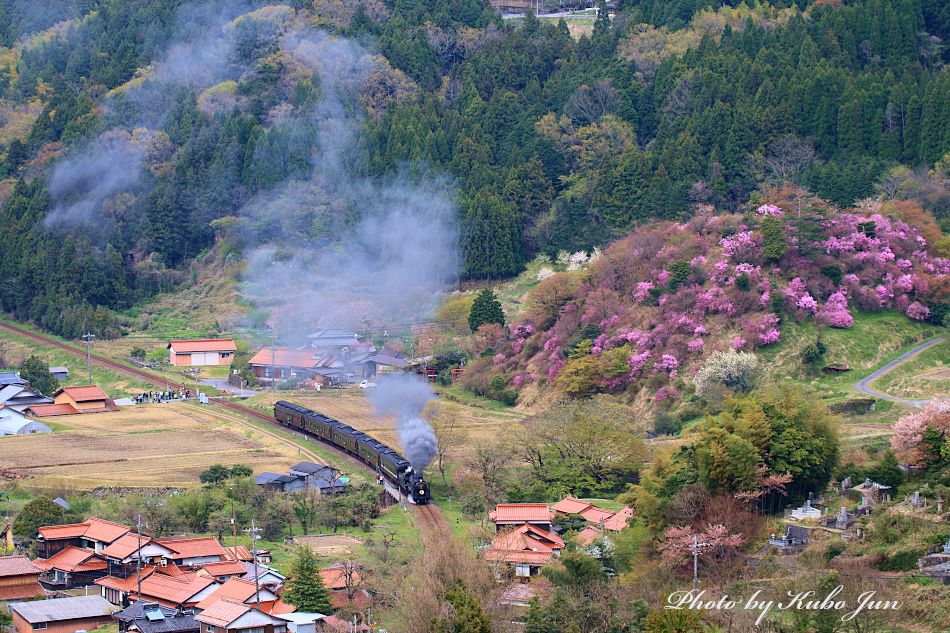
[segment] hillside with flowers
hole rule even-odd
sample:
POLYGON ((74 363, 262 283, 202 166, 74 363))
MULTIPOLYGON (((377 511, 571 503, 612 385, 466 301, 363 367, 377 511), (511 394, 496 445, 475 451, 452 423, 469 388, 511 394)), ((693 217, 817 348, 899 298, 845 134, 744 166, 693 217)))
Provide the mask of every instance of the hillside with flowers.
POLYGON ((540 283, 529 291, 518 319, 508 327, 507 335, 490 337, 492 355, 476 360, 466 381, 475 386, 491 374, 496 385, 503 380, 524 402, 552 392, 576 398, 604 392, 642 398, 654 404, 673 402, 693 393, 695 372, 717 351, 753 352, 778 346, 789 328, 816 333, 813 341, 788 341, 800 346, 821 345, 822 331, 851 329, 857 315, 900 312, 902 319, 942 327, 948 311, 950 260, 936 255, 921 229, 903 218, 900 207, 877 202, 844 212, 817 199, 797 200, 776 194, 744 214, 717 214, 707 208, 687 222, 666 222, 640 228, 595 254, 586 268, 556 273, 544 271, 540 283))

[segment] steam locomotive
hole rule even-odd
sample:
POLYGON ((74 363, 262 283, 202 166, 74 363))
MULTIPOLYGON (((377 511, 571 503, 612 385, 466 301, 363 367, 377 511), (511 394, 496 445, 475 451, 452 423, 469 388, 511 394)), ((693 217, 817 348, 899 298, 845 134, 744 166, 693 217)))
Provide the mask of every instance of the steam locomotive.
POLYGON ((281 400, 274 404, 274 416, 278 423, 311 436, 353 455, 361 461, 374 468, 377 473, 387 479, 416 504, 424 505, 431 501, 430 491, 422 473, 414 471, 409 461, 393 449, 368 435, 343 423, 306 408, 281 400))

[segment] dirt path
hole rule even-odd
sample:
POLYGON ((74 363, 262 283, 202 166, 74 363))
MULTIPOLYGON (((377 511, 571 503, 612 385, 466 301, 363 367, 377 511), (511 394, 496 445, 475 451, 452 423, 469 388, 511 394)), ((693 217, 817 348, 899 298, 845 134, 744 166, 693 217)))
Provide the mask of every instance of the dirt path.
POLYGON ((906 399, 888 395, 871 388, 872 383, 915 357, 922 352, 944 341, 944 337, 937 337, 919 345, 904 353, 896 359, 888 363, 855 383, 855 387, 859 392, 870 396, 921 408, 926 406, 931 401, 928 399, 906 399))

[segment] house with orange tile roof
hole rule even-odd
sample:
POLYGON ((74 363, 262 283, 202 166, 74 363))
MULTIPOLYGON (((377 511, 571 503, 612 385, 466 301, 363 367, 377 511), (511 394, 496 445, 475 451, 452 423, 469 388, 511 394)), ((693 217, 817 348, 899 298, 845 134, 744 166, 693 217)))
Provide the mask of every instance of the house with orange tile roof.
POLYGON ((266 587, 256 585, 253 581, 240 578, 231 578, 223 584, 218 586, 201 601, 195 605, 197 609, 206 610, 220 600, 229 600, 250 605, 256 608, 258 604, 263 611, 270 612, 279 598, 277 594, 266 587))
MULTIPOLYGON (((85 413, 109 411, 117 411, 118 409, 113 400, 101 389, 95 385, 65 387, 53 393, 53 403, 63 408, 67 405, 79 413, 85 413)), ((35 409, 31 407, 34 413, 38 415, 35 409)), ((55 414, 47 412, 46 416, 55 414)), ((61 415, 66 413, 54 413, 61 415)))
POLYGON ((39 583, 39 576, 43 571, 32 563, 26 556, 1 556, 0 561, 0 602, 14 600, 28 599, 45 595, 45 591, 39 583))
POLYGON ((224 561, 209 563, 203 565, 195 571, 200 575, 206 575, 214 578, 219 582, 223 583, 233 577, 242 577, 248 572, 240 562, 225 560, 224 561))
POLYGON ((528 577, 539 574, 541 567, 560 555, 565 542, 555 533, 524 522, 521 526, 499 533, 492 541, 490 546, 484 553, 485 560, 496 565, 496 576, 501 577, 507 576, 528 577))
POLYGON ((253 375, 260 380, 287 380, 295 378, 310 378, 316 375, 318 364, 317 354, 312 350, 301 350, 286 348, 271 348, 265 347, 254 355, 248 362, 252 370, 253 375))
POLYGON ((93 517, 81 523, 39 527, 36 539, 39 558, 49 558, 59 551, 69 546, 90 549, 98 553, 129 532, 131 528, 125 525, 93 517))
POLYGON ((616 532, 624 529, 628 524, 629 520, 634 514, 632 509, 626 506, 617 511, 608 510, 586 501, 571 497, 566 497, 555 504, 552 508, 558 516, 566 517, 572 515, 581 517, 588 525, 574 538, 581 539, 577 542, 588 545, 598 538, 604 530, 616 532))
POLYGON ((506 504, 497 504, 495 510, 489 512, 489 518, 495 525, 498 532, 527 523, 540 528, 545 531, 550 531, 554 516, 547 504, 539 503, 510 503, 506 504))
POLYGON ((155 542, 170 550, 172 554, 167 557, 168 562, 181 566, 190 566, 195 567, 210 563, 227 560, 228 553, 214 537, 197 537, 195 538, 168 538, 156 539, 155 542))
POLYGON ((233 339, 196 339, 192 340, 171 340, 167 347, 169 351, 169 362, 174 366, 207 366, 230 365, 236 352, 236 345, 233 339))
POLYGON ((109 575, 96 580, 95 584, 100 587, 100 594, 112 604, 122 607, 128 606, 131 602, 131 595, 137 591, 138 582, 147 578, 158 571, 158 567, 154 565, 146 565, 140 569, 129 570, 127 574, 117 575, 109 575))
POLYGON ((137 583, 132 585, 128 600, 134 601, 140 598, 144 600, 152 601, 164 606, 177 608, 184 607, 193 607, 213 592, 220 585, 212 578, 194 573, 182 573, 173 577, 157 570, 141 581, 141 597, 138 592, 137 583))
POLYGON ((98 579, 108 574, 108 563, 93 550, 70 545, 48 558, 35 560, 33 565, 45 572, 40 581, 44 586, 51 589, 64 590, 91 585, 98 579))
POLYGON ((222 598, 197 615, 196 619, 201 625, 200 633, 266 633, 287 633, 287 621, 277 616, 262 612, 242 602, 222 598))

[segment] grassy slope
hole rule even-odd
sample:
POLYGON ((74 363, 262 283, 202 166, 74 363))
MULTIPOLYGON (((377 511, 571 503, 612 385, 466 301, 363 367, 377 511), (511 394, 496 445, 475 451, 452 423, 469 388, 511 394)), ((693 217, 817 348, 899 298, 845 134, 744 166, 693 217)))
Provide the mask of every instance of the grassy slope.
MULTIPOLYGON (((854 389, 854 383, 914 345, 938 335, 947 335, 947 329, 910 320, 901 313, 890 312, 856 314, 853 328, 845 329, 819 328, 812 322, 800 323, 787 322, 783 324, 781 343, 760 351, 759 356, 766 382, 795 381, 815 389, 822 398, 833 401, 861 395, 854 389), (852 371, 835 374, 806 372, 800 361, 800 350, 807 343, 815 340, 819 333, 827 348, 824 364, 847 364, 852 371)), ((929 366, 926 359, 921 362, 921 368, 929 366)), ((928 360, 937 360, 937 355, 929 355, 928 360)))
POLYGON ((887 394, 907 398, 950 397, 950 339, 946 338, 943 342, 926 350, 910 361, 900 366, 873 383, 873 387, 887 394))

